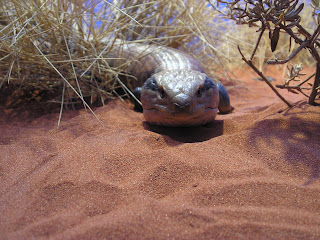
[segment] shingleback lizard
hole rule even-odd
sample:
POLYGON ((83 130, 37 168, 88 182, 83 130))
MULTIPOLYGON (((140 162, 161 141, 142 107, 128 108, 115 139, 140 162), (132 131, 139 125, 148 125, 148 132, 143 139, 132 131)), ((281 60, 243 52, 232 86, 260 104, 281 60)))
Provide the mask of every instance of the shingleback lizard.
POLYGON ((117 66, 124 63, 127 64, 126 71, 137 78, 136 84, 143 87, 136 87, 133 92, 142 103, 143 113, 147 122, 157 125, 172 126, 194 126, 206 124, 211 122, 216 118, 218 108, 221 113, 229 113, 234 109, 230 104, 228 93, 222 84, 214 80, 207 75, 199 61, 184 52, 172 48, 160 46, 126 42, 116 40, 112 49, 107 55, 110 60, 108 61, 111 66, 117 66))

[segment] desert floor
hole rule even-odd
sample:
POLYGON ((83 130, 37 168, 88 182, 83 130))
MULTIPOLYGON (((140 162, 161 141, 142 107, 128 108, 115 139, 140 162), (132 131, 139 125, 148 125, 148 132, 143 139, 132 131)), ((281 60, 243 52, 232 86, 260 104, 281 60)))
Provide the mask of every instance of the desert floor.
MULTIPOLYGON (((4 105, 0 106, 0 154, 0 239, 200 239, 320 239, 320 107, 309 106, 303 96, 281 91, 296 106, 289 110, 263 82, 257 81, 249 71, 237 71, 238 83, 224 83, 228 88, 235 111, 227 115, 219 115, 213 125, 193 128, 176 128, 154 127, 144 122, 143 115, 132 110, 131 104, 117 100, 95 109, 95 113, 105 126, 101 127, 93 115, 84 110, 64 111, 61 126, 57 126, 59 113, 41 114, 32 109, 8 109, 4 105)), ((278 83, 283 71, 269 69, 266 75, 274 77, 278 83)))

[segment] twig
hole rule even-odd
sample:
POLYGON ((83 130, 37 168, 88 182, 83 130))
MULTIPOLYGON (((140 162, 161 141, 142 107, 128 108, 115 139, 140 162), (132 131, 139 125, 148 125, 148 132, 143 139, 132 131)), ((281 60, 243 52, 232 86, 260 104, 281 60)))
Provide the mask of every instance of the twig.
MULTIPOLYGON (((279 26, 283 29, 294 39, 295 39, 296 42, 301 45, 304 41, 295 35, 291 29, 286 26, 282 24, 279 24, 279 26)), ((311 54, 315 59, 319 64, 320 62, 320 57, 318 53, 317 52, 317 51, 312 44, 309 44, 309 46, 306 46, 309 51, 311 54)), ((318 28, 320 26, 319 24, 318 28)))
POLYGON ((318 90, 320 83, 320 65, 319 65, 320 63, 318 62, 316 70, 316 72, 313 88, 309 98, 309 104, 314 105, 320 105, 315 103, 315 99, 318 94, 318 90))
POLYGON ((238 45, 238 50, 240 54, 241 55, 243 60, 260 76, 269 86, 283 102, 286 103, 287 106, 291 108, 292 106, 293 105, 284 98, 282 96, 276 89, 267 79, 254 65, 251 60, 248 60, 246 59, 241 51, 240 47, 238 45))
MULTIPOLYGON (((296 26, 299 30, 299 32, 303 34, 303 35, 309 39, 311 38, 311 34, 304 28, 299 24, 296 25, 296 26)), ((320 47, 320 43, 315 41, 315 44, 319 47, 320 47)))
POLYGON ((303 42, 290 56, 283 60, 276 60, 278 59, 272 60, 268 60, 267 63, 270 64, 284 64, 288 62, 294 58, 299 52, 309 44, 309 40, 307 40, 303 42))
POLYGON ((315 40, 316 40, 320 33, 320 23, 314 32, 310 39, 310 43, 312 46, 315 40))
POLYGON ((309 90, 312 88, 301 88, 301 87, 297 85, 298 86, 292 86, 280 85, 276 85, 276 87, 282 89, 286 89, 291 92, 296 93, 292 90, 296 90, 298 91, 306 97, 310 97, 302 91, 302 89, 309 90))
MULTIPOLYGON (((313 88, 309 87, 310 88, 304 87, 306 88, 301 87, 304 83, 308 82, 311 78, 315 76, 315 73, 311 75, 306 79, 298 84, 294 86, 290 86, 286 84, 290 82, 290 80, 286 83, 282 85, 276 85, 277 88, 283 89, 287 89, 288 91, 293 90, 297 90, 305 96, 308 97, 310 97, 301 90, 310 90, 313 88)), ((290 79, 293 80, 294 80, 294 78, 290 79)))
POLYGON ((252 54, 250 58, 250 61, 252 61, 257 49, 259 44, 260 44, 260 41, 265 30, 265 27, 263 27, 259 36, 256 44, 252 54))

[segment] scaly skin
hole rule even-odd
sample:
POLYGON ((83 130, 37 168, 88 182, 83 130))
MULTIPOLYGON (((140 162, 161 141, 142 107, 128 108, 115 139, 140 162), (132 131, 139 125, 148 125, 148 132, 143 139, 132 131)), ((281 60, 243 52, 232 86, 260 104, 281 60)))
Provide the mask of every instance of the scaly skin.
POLYGON ((144 116, 147 122, 157 125, 172 126, 194 126, 206 124, 214 121, 218 109, 223 113, 231 112, 233 108, 230 104, 229 97, 223 86, 206 75, 202 66, 196 59, 185 53, 175 49, 153 45, 147 45, 135 43, 128 43, 119 45, 120 41, 117 40, 113 48, 108 54, 109 64, 113 66, 118 66, 122 64, 126 64, 126 71, 134 76, 138 79, 137 85, 142 86, 141 95, 141 100, 144 116))

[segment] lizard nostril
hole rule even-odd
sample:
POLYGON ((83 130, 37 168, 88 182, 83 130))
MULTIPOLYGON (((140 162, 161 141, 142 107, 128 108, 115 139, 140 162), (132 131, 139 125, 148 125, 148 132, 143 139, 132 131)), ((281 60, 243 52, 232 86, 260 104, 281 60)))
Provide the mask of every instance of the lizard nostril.
POLYGON ((166 95, 165 91, 162 89, 160 91, 160 98, 164 98, 166 95))
POLYGON ((190 106, 190 103, 183 104, 175 103, 173 104, 177 112, 188 110, 190 106))
POLYGON ((202 89, 200 87, 197 92, 197 97, 202 97, 203 96, 202 91, 202 89))
POLYGON ((191 99, 188 95, 181 93, 177 95, 171 100, 172 104, 177 111, 184 111, 189 110, 190 106, 191 108, 192 101, 192 97, 191 99))

